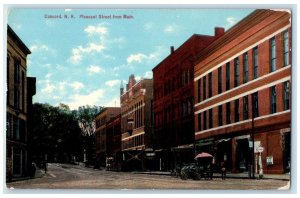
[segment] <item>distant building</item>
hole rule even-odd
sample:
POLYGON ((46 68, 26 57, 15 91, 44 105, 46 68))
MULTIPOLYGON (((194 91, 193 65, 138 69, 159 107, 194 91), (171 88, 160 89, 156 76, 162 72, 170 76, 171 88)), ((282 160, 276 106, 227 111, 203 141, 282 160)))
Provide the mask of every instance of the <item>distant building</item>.
POLYGON ((178 165, 193 161, 194 157, 194 89, 194 85, 193 81, 194 77, 194 60, 198 54, 217 38, 221 36, 224 32, 224 28, 215 28, 215 35, 211 36, 194 34, 179 47, 178 49, 174 50, 174 47, 171 47, 169 55, 156 66, 153 70, 154 96, 154 145, 156 152, 157 161, 156 162, 156 168, 166 170, 174 169, 178 165))
POLYGON ((107 162, 109 167, 107 168, 110 170, 121 170, 122 153, 121 152, 121 114, 120 114, 109 120, 106 124, 106 128, 107 150, 107 162))
POLYGON ((289 170, 291 151, 291 99, 291 37, 291 14, 286 11, 256 10, 227 31, 224 35, 215 41, 199 54, 199 58, 196 63, 194 76, 195 98, 195 136, 197 150, 211 152, 215 157, 216 166, 225 161, 228 171, 239 172, 252 170, 251 165, 253 164, 257 174, 259 167, 259 150, 262 150, 262 167, 265 173, 282 173, 289 170), (255 154, 253 157, 253 138, 254 134, 254 150, 255 154))
POLYGON ((7 74, 7 81, 6 104, 7 102, 6 111, 7 112, 6 119, 6 177, 8 181, 12 180, 15 177, 23 177, 29 175, 30 162, 28 158, 28 133, 30 132, 27 127, 29 118, 28 115, 31 112, 30 109, 32 105, 32 96, 35 95, 35 78, 27 78, 27 55, 31 53, 30 51, 18 36, 11 28, 10 26, 7 26, 7 66, 6 70, 7 74))
POLYGON ((96 136, 96 166, 100 166, 105 167, 107 158, 111 153, 110 147, 111 141, 112 141, 110 137, 111 137, 107 130, 107 124, 110 120, 115 118, 116 116, 120 114, 120 107, 107 107, 105 108, 104 108, 97 114, 95 118, 96 126, 96 132, 95 130, 96 136))
POLYGON ((121 104, 121 148, 123 155, 123 170, 136 169, 152 169, 152 162, 153 158, 147 152, 153 152, 152 137, 152 126, 153 122, 152 115, 153 83, 152 79, 143 79, 138 82, 137 83, 133 75, 131 75, 125 91, 122 85, 120 90, 121 94, 120 102, 121 104))

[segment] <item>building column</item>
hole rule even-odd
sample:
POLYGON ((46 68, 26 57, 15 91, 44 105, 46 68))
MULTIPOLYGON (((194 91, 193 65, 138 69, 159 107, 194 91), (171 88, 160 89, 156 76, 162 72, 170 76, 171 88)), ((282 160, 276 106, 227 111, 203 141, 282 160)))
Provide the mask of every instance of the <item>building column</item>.
POLYGON ((232 138, 232 172, 235 173, 239 171, 236 169, 236 144, 237 146, 236 138, 232 138))

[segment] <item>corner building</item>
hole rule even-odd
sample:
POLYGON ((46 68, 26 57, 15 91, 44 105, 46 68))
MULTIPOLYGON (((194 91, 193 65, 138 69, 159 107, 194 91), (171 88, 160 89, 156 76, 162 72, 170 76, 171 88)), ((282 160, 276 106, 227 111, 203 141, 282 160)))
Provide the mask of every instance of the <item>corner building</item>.
POLYGON ((36 91, 35 86, 36 79, 32 77, 27 77, 27 57, 31 52, 10 26, 7 26, 7 65, 6 70, 7 74, 6 106, 6 178, 8 182, 13 180, 15 178, 29 176, 31 161, 28 146, 28 137, 30 134, 30 126, 32 127, 32 121, 30 118, 32 110, 32 98, 36 91), (29 119, 31 123, 29 127, 29 119))
POLYGON ((291 34, 290 13, 286 12, 266 10, 256 10, 233 27, 199 54, 199 58, 195 67, 194 87, 195 99, 195 143, 197 151, 206 151, 212 153, 215 157, 215 163, 216 167, 224 161, 229 171, 236 172, 249 171, 253 163, 257 174, 259 167, 259 147, 264 148, 261 154, 263 173, 283 173, 289 171, 291 154, 291 102, 290 98, 291 92, 291 34), (253 136, 254 138, 254 149, 253 146, 253 136))
POLYGON ((153 79, 143 79, 138 82, 136 82, 134 75, 130 75, 128 83, 125 91, 122 85, 120 90, 121 98, 120 97, 121 107, 121 148, 123 157, 122 162, 122 170, 137 170, 148 169, 148 170, 153 168, 153 150, 152 139, 153 137, 152 132, 153 114, 152 110, 153 96, 153 79))
POLYGON ((170 54, 153 69, 154 91, 154 119, 155 123, 154 132, 154 142, 156 157, 156 167, 160 170, 172 170, 177 166, 181 166, 194 160, 194 118, 193 114, 194 110, 194 85, 193 81, 194 77, 194 59, 198 53, 210 44, 217 38, 224 34, 224 29, 216 27, 214 36, 202 35, 194 34, 181 45, 178 49, 174 50, 173 45, 170 49, 170 54))
POLYGON ((108 130, 107 123, 113 119, 118 115, 120 114, 120 107, 105 107, 95 116, 96 128, 96 132, 95 130, 96 136, 96 167, 99 168, 101 167, 99 166, 106 167, 108 158, 112 157, 112 149, 113 149, 112 145, 111 145, 114 138, 113 137, 111 133, 114 131, 108 130))

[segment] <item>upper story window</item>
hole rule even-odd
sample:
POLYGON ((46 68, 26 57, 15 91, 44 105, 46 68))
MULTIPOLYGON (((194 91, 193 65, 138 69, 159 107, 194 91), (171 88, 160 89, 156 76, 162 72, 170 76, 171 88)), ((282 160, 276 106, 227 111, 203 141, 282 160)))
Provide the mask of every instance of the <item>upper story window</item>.
POLYGON ((206 123, 207 119, 207 113, 206 112, 208 111, 204 111, 203 120, 203 130, 206 130, 207 128, 207 121, 206 123))
POLYGON ((212 128, 213 126, 213 113, 212 109, 209 109, 209 128, 212 128))
POLYGON ((272 72, 276 70, 276 42, 275 37, 271 39, 270 42, 270 56, 271 54, 270 59, 270 71, 272 72))
POLYGON ((284 49, 283 48, 284 58, 284 66, 290 65, 289 64, 289 34, 288 30, 284 32, 283 35, 283 47, 284 49))
POLYGON ((276 113, 276 86, 273 86, 269 89, 271 89, 271 93, 270 91, 271 97, 271 103, 270 101, 271 105, 271 114, 276 113))
POLYGON ((204 76, 203 79, 203 100, 207 99, 206 98, 206 76, 204 76))
POLYGON ((229 90, 230 88, 230 63, 229 61, 226 65, 226 90, 229 90))
POLYGON ((290 96, 290 85, 289 81, 285 81, 283 85, 284 85, 283 96, 284 102, 283 100, 284 106, 284 110, 286 110, 290 109, 290 98, 289 100, 290 96))
POLYGON ((248 100, 248 96, 244 96, 243 100, 244 114, 244 120, 250 119, 249 118, 249 108, 248 103, 249 105, 248 100))
POLYGON ((19 83, 20 81, 20 62, 16 60, 14 62, 14 81, 15 83, 19 83))
POLYGON ((218 94, 222 93, 222 67, 219 67, 218 70, 218 94))
POLYGON ((253 50, 253 79, 259 78, 258 77, 258 47, 255 47, 253 50))
POLYGON ((253 107, 251 108, 253 108, 253 112, 251 113, 253 113, 253 117, 258 117, 259 115, 259 108, 258 104, 259 106, 258 101, 258 92, 256 92, 252 94, 252 103, 253 107))
POLYGON ((222 109, 222 105, 219 105, 218 108, 218 125, 221 126, 223 125, 223 114, 222 116, 223 112, 222 109))
POLYGON ((208 78, 208 84, 209 82, 208 87, 209 85, 208 92, 208 97, 212 97, 212 73, 209 73, 208 78))
POLYGON ((201 131, 201 113, 199 113, 197 118, 199 119, 197 119, 198 125, 198 131, 201 131))
POLYGON ((231 113, 230 106, 230 102, 226 103, 226 124, 230 124, 231 122, 231 118, 230 117, 231 113))
POLYGON ((238 122, 239 120, 239 99, 236 99, 235 102, 235 107, 234 105, 235 111, 235 115, 234 113, 235 117, 235 122, 238 122))
POLYGON ((198 82, 197 91, 197 98, 198 100, 196 101, 200 102, 201 100, 201 79, 200 79, 196 82, 198 82))
POLYGON ((243 56, 243 82, 246 83, 248 82, 249 78, 248 79, 249 73, 248 58, 248 53, 245 53, 243 56))
POLYGON ((238 57, 234 59, 234 87, 237 87, 239 84, 239 59, 238 57))

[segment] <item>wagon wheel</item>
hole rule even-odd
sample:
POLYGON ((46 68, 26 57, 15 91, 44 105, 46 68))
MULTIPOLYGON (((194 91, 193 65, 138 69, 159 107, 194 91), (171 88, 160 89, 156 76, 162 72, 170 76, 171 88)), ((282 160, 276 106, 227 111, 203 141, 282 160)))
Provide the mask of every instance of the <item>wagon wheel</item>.
POLYGON ((188 176, 186 173, 182 172, 181 171, 180 178, 183 180, 187 180, 188 176))

